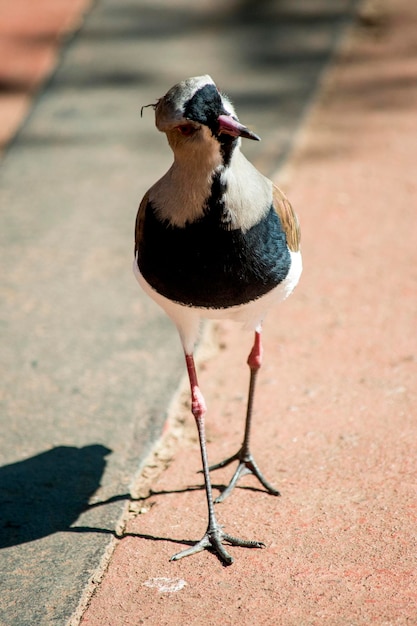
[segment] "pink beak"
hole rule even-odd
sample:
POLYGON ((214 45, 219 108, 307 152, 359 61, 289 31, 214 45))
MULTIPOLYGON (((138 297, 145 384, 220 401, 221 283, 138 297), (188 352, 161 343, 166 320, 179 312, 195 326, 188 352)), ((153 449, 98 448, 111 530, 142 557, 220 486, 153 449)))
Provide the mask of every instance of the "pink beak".
POLYGON ((227 115, 221 115, 218 117, 219 129, 219 133, 224 133, 236 137, 242 137, 254 140, 260 141, 260 137, 241 124, 237 121, 231 116, 227 115))

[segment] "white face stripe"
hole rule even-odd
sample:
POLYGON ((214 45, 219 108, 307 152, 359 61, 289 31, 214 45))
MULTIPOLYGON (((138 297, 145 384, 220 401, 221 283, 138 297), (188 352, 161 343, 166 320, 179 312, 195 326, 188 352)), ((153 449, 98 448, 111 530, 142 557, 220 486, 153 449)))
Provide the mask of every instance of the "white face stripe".
MULTIPOLYGON (((161 132, 165 132, 185 119, 183 115, 186 103, 201 89, 207 85, 213 85, 217 88, 212 78, 208 75, 202 75, 184 80, 172 87, 158 102, 155 110, 156 126, 161 132)), ((227 113, 236 117, 236 113, 232 104, 227 96, 219 92, 223 103, 224 108, 227 113)))
POLYGON ((232 103, 227 95, 223 93, 220 93, 222 100, 224 108, 227 114, 237 118, 236 112, 232 103))
POLYGON ((212 79, 209 75, 202 75, 204 76, 195 77, 184 80, 172 89, 179 90, 177 92, 180 96, 177 101, 180 109, 183 110, 185 105, 195 94, 198 91, 206 85, 210 84, 215 85, 214 81, 212 79))
POLYGON ((197 91, 206 85, 211 84, 216 85, 209 75, 201 75, 203 76, 194 77, 187 79, 175 85, 159 100, 156 106, 155 113, 156 126, 161 132, 165 132, 184 120, 184 111, 185 105, 194 95, 197 91))

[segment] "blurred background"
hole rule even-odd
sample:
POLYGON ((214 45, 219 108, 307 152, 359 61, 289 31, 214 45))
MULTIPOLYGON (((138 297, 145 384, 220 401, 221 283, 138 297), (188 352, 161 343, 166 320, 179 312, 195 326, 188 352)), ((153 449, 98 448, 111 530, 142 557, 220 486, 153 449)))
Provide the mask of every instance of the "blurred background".
POLYGON ((189 76, 208 73, 233 100, 241 121, 259 133, 263 143, 247 142, 243 150, 266 175, 275 175, 287 156, 305 114, 341 36, 357 14, 357 1, 345 0, 123 0, 0 0, 0 109, 1 315, 0 516, 1 562, 0 602, 9 613, 7 625, 63 623, 77 605, 80 593, 103 554, 122 511, 131 480, 162 430, 169 403, 184 370, 178 338, 168 319, 140 292, 132 276, 133 229, 137 206, 146 189, 164 173, 172 160, 165 137, 156 131, 151 107, 140 117, 140 108, 162 96, 173 84, 189 76))

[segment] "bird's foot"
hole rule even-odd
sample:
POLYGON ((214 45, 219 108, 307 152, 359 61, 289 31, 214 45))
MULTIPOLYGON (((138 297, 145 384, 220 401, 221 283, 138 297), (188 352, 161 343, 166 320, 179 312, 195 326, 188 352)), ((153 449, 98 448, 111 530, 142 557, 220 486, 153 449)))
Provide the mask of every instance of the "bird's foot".
POLYGON ((251 453, 241 450, 239 452, 221 462, 210 467, 209 470, 212 471, 225 467, 236 460, 240 462, 229 484, 215 500, 215 503, 219 503, 225 500, 231 493, 241 477, 249 474, 253 474, 270 494, 278 497, 281 493, 271 485, 265 478, 259 468, 251 453))
POLYGON ((192 555, 204 550, 205 549, 210 549, 214 551, 226 565, 232 564, 234 560, 232 556, 226 550, 222 542, 224 541, 231 545, 250 548, 261 548, 265 547, 265 544, 261 542, 250 540, 245 540, 234 537, 224 532, 220 526, 216 524, 211 530, 210 526, 201 540, 194 545, 172 556, 170 560, 172 561, 176 561, 184 557, 192 555))

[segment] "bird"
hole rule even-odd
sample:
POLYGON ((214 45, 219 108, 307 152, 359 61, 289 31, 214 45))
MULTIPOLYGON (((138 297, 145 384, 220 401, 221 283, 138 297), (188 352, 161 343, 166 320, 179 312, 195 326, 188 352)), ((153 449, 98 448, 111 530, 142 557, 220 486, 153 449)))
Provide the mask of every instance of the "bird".
POLYGON ((226 548, 230 545, 251 548, 264 548, 264 542, 237 538, 226 533, 218 521, 214 504, 227 498, 243 475, 253 474, 270 495, 281 495, 263 476, 250 450, 250 440, 256 379, 262 362, 262 324, 270 307, 289 296, 298 283, 302 270, 299 221, 285 194, 249 162, 241 151, 242 139, 260 141, 259 136, 240 122, 230 98, 220 91, 209 74, 189 78, 179 82, 153 104, 156 128, 166 135, 174 157, 171 167, 145 194, 139 206, 135 226, 134 273, 141 287, 165 312, 177 328, 184 353, 191 393, 191 409, 198 432, 208 514, 207 528, 201 540, 170 558, 175 561, 209 548, 227 566, 234 560, 226 548), (205 428, 206 402, 198 381, 194 357, 202 322, 206 319, 229 319, 239 322, 244 329, 254 332, 254 341, 247 360, 250 370, 250 378, 243 443, 236 454, 212 466, 208 462, 205 428), (235 462, 238 466, 229 484, 214 502, 210 472, 235 462))

